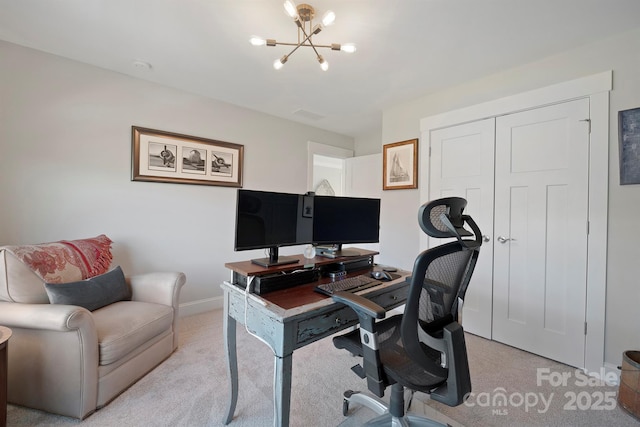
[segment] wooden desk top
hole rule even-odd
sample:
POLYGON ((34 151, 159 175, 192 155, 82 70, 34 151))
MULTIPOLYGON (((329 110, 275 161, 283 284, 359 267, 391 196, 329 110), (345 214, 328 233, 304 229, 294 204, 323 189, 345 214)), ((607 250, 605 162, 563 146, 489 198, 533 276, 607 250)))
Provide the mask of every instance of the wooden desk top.
MULTIPOLYGON (((318 281, 272 292, 259 296, 262 298, 286 310, 310 304, 330 298, 330 297, 315 291, 314 289, 318 284, 331 282, 333 280, 327 277, 321 277, 318 281)), ((351 277, 369 273, 371 268, 353 271, 347 274, 346 277, 351 277)), ((390 273, 394 278, 394 280, 407 275, 406 272, 399 272, 395 273, 390 273)))
MULTIPOLYGON (((252 294, 247 303, 254 309, 263 310, 272 318, 284 322, 297 318, 307 318, 310 312, 316 312, 336 304, 330 297, 315 291, 315 286, 323 281, 330 281, 330 278, 322 278, 318 281, 268 293, 262 295, 252 294)), ((411 273, 407 271, 397 270, 399 271, 391 273, 395 279, 356 293, 375 300, 379 295, 397 291, 402 293, 401 289, 409 286, 405 279, 411 273)), ((224 281, 221 286, 232 294, 245 298, 243 289, 234 284, 224 281)), ((367 274, 367 270, 357 270, 347 274, 347 276, 367 274)))
MULTIPOLYGON (((318 284, 333 281, 327 277, 323 277, 316 281, 260 295, 253 294, 253 297, 264 301, 264 305, 271 311, 283 317, 289 316, 332 303, 331 298, 314 290, 318 284)), ((280 271, 293 270, 306 267, 324 265, 354 259, 354 257, 345 257, 335 258, 317 257, 308 260, 301 255, 286 255, 299 258, 299 263, 282 265, 266 268, 248 261, 226 263, 225 267, 237 273, 247 276, 258 276, 280 271)), ((397 280, 407 276, 411 272, 399 270, 390 274, 395 278, 389 282, 384 282, 378 286, 366 289, 358 293, 366 294, 370 292, 376 293, 390 287, 396 287, 404 280, 397 280)), ((369 273, 373 268, 367 267, 349 272, 346 277, 356 276, 369 273)), ((357 249, 360 253, 360 257, 373 256, 378 254, 378 252, 361 249, 357 249)), ((226 281, 223 285, 232 289, 242 290, 236 285, 226 281)), ((347 248, 351 251, 357 248, 347 248)))
POLYGON ((269 267, 263 267, 250 261, 235 262, 225 263, 225 267, 237 273, 247 276, 254 276, 268 274, 283 271, 299 269, 345 261, 356 258, 361 257, 378 255, 378 252, 363 249, 353 248, 344 248, 350 251, 358 251, 360 255, 353 257, 346 257, 330 258, 318 256, 310 259, 304 258, 302 254, 296 255, 286 255, 287 257, 299 259, 297 263, 286 264, 269 267))

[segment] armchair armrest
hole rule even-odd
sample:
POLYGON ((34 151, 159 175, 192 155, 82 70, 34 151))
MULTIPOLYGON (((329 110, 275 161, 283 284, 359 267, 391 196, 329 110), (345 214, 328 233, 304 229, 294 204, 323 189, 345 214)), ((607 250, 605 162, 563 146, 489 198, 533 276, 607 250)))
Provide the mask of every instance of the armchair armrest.
POLYGON ((0 302, 0 324, 15 328, 44 330, 65 332, 80 329, 84 329, 86 333, 91 333, 95 334, 95 328, 92 316, 89 311, 81 307, 70 305, 38 304, 28 304, 8 302, 0 302))
POLYGON ((132 301, 139 301, 148 302, 172 306, 177 310, 180 290, 186 281, 186 276, 180 272, 155 272, 136 275, 131 276, 127 278, 132 290, 132 301))
POLYGON ((17 404, 82 419, 96 407, 98 386, 98 335, 92 314, 87 310, 78 306, 47 304, 31 304, 2 301, 0 305, 0 324, 10 327, 13 333, 8 353, 9 364, 8 385, 10 401, 17 404))
POLYGON ((132 301, 136 301, 147 302, 166 305, 172 307, 174 312, 173 323, 173 349, 177 349, 178 343, 179 301, 179 296, 181 288, 186 282, 186 276, 181 272, 156 272, 129 276, 127 280, 131 287, 132 293, 132 301))

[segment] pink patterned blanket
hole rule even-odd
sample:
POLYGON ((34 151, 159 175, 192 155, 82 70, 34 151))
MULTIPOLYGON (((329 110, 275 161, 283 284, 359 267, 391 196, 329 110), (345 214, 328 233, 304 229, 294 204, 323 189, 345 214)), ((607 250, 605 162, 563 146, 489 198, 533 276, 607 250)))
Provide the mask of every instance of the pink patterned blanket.
POLYGON ((81 280, 101 274, 107 271, 112 261, 111 245, 112 241, 106 235, 100 235, 96 237, 84 239, 37 244, 33 245, 5 246, 4 249, 12 253, 21 261, 28 266, 42 278, 46 283, 66 283, 81 280))

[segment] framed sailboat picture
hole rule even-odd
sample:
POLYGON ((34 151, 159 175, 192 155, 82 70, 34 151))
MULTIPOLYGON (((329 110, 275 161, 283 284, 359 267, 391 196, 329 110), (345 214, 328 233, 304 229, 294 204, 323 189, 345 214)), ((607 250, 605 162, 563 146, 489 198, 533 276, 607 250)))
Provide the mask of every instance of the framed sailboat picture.
POLYGON ((383 145, 383 190, 404 189, 413 189, 417 188, 418 157, 418 138, 404 141, 383 145))

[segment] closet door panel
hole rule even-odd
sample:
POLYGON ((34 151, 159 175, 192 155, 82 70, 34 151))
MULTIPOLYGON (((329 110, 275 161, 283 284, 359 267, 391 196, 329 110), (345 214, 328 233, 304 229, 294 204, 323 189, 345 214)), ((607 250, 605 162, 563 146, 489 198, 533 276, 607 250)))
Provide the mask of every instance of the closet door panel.
MULTIPOLYGON (((492 254, 491 237, 493 233, 493 201, 494 149, 495 119, 488 119, 463 125, 433 131, 430 136, 431 157, 429 181, 430 199, 453 196, 464 197, 468 203, 465 212, 472 216, 489 241, 482 246, 477 265, 466 295, 462 315, 464 330, 491 339, 492 306, 492 254)), ((442 239, 431 239, 427 240, 429 246, 435 246, 443 243, 442 239)))
POLYGON ((496 154, 493 339, 577 367, 584 366, 587 246, 589 139, 588 129, 589 100, 583 99, 500 117, 496 119, 496 154))

